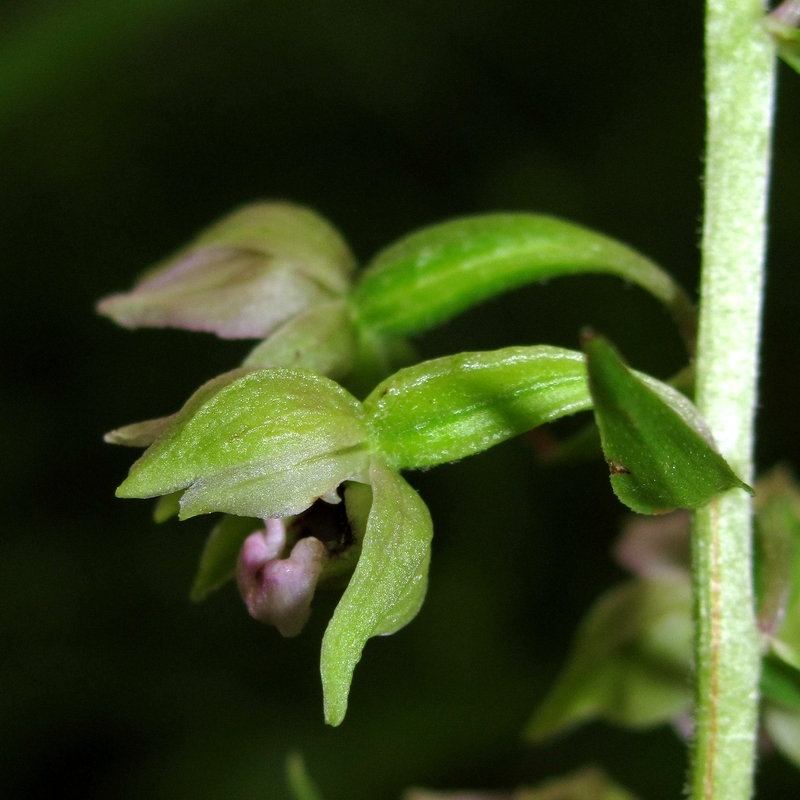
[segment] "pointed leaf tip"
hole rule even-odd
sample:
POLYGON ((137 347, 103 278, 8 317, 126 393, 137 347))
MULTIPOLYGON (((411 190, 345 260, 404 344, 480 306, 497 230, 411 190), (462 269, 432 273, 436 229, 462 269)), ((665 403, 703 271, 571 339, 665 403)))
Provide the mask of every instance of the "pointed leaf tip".
POLYGON ((638 376, 627 367, 613 346, 600 335, 583 341, 587 364, 590 390, 605 457, 609 465, 612 486, 619 499, 637 513, 660 514, 678 508, 695 509, 704 505, 720 493, 735 488, 751 489, 740 480, 703 434, 708 429, 694 406, 673 389, 652 379, 638 376))

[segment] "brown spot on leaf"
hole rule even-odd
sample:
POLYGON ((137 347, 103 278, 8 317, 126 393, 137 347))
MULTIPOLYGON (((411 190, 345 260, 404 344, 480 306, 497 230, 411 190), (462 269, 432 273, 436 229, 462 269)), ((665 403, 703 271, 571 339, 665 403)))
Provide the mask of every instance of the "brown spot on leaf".
POLYGON ((608 464, 611 475, 624 474, 630 474, 630 470, 620 463, 614 460, 607 460, 607 464, 608 464))

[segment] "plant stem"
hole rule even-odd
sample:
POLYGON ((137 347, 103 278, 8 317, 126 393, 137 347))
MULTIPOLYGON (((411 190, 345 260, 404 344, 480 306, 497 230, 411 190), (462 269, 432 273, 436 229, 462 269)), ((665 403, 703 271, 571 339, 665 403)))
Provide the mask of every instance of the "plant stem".
MULTIPOLYGON (((762 25, 763 8, 759 0, 707 0, 706 51, 707 141, 700 320, 697 363, 697 403, 715 435, 720 450, 743 481, 753 482, 753 425, 758 364, 775 61, 773 50, 762 25)), ((743 490, 732 490, 695 514, 693 561, 697 631, 696 650, 697 708, 692 783, 693 800, 746 800, 752 796, 760 661, 759 640, 754 616, 751 571, 752 500, 743 490)))

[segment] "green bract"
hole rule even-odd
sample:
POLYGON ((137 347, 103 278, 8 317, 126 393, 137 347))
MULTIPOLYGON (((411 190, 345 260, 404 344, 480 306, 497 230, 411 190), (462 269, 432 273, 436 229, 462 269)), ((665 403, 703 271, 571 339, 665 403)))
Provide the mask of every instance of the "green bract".
POLYGON ((635 511, 646 514, 661 513, 677 508, 697 509, 721 492, 738 487, 750 490, 735 474, 704 435, 705 425, 690 402, 666 385, 639 378, 626 366, 613 347, 601 337, 591 334, 584 338, 590 388, 605 457, 610 469, 612 486, 619 499, 635 511))

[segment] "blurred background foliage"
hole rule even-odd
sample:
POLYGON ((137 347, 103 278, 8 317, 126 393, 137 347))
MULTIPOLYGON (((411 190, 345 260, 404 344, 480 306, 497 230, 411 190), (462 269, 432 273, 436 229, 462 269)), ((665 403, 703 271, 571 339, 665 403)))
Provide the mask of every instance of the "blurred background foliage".
MULTIPOLYGON (((316 208, 342 229, 361 260, 412 228, 460 214, 494 210, 530 210, 561 215, 620 238, 658 260, 692 291, 697 286, 703 128, 701 3, 696 0, 603 5, 477 0, 1 0, 0 5, 0 437, 0 593, 0 785, 6 798, 288 798, 282 767, 287 751, 299 748, 329 800, 390 800, 407 785, 513 787, 595 762, 644 799, 680 797, 685 775, 684 747, 667 727, 640 734, 596 724, 542 748, 524 745, 519 733, 562 663, 576 623, 598 594, 622 576, 607 553, 625 513, 610 491, 604 464, 559 469, 538 467, 529 441, 513 441, 465 462, 410 477, 430 505, 436 529, 429 596, 418 620, 394 637, 369 643, 356 675, 348 718, 338 731, 322 726, 318 643, 335 598, 318 597, 310 627, 294 641, 250 621, 232 585, 197 607, 187 597, 209 520, 152 525, 150 503, 113 499, 133 453, 101 444, 101 434, 118 425, 171 412, 204 380, 237 364, 251 345, 180 331, 123 332, 92 312, 100 296, 129 287, 137 273, 239 203, 261 198, 288 198, 316 208)), ((615 340, 633 365, 663 378, 682 364, 681 345, 664 312, 645 294, 606 277, 568 279, 519 291, 462 316, 418 342, 423 355, 544 341, 575 348, 579 326, 589 323, 615 340)), ((797 238, 800 201, 800 78, 781 67, 758 458, 762 469, 781 459, 800 464, 797 238)), ((766 754, 759 777, 760 798, 786 797, 800 776, 778 756, 766 754)))

